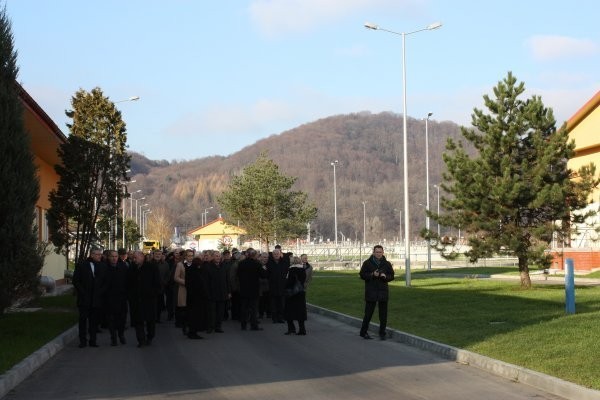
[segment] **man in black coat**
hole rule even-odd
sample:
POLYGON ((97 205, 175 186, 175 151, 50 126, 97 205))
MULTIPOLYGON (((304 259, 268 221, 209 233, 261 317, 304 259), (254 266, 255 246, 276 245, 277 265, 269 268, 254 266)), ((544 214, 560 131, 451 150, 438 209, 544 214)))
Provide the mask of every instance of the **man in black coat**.
POLYGON ((285 323, 283 314, 285 301, 284 294, 284 289, 289 266, 289 258, 284 257, 280 249, 276 248, 272 251, 272 255, 267 264, 267 272, 269 284, 269 291, 271 299, 271 310, 273 323, 285 323))
POLYGON ((107 278, 106 310, 108 321, 108 326, 111 337, 111 346, 117 346, 117 334, 121 343, 125 345, 126 341, 124 334, 127 311, 127 282, 128 266, 119 255, 117 251, 111 250, 108 255, 107 278))
POLYGON ((207 322, 207 313, 208 291, 207 273, 206 269, 208 264, 204 263, 200 257, 194 257, 190 265, 185 267, 186 308, 187 313, 187 336, 191 339, 203 339, 197 332, 206 330, 207 322))
POLYGON ((98 329, 99 319, 102 313, 102 309, 107 286, 106 273, 106 265, 101 262, 102 252, 99 248, 93 248, 90 253, 90 257, 76 266, 73 276, 73 285, 75 288, 77 296, 77 304, 79 312, 79 347, 84 348, 89 344, 90 347, 98 347, 96 338, 98 329))
POLYGON ((240 307, 240 315, 241 329, 246 331, 248 322, 250 322, 251 330, 262 330, 258 325, 258 302, 260 290, 260 278, 266 276, 266 267, 263 269, 262 263, 257 260, 257 252, 252 248, 246 249, 246 257, 238 263, 237 270, 237 279, 239 283, 239 292, 241 304, 240 307))
POLYGON ((212 260, 206 263, 202 268, 206 268, 206 275, 208 290, 207 333, 217 332, 218 333, 223 333, 222 326, 223 319, 227 302, 231 297, 230 281, 228 277, 226 268, 221 261, 221 253, 218 251, 212 251, 212 260))
POLYGON ((139 348, 151 344, 155 334, 155 325, 157 304, 156 300, 161 288, 159 272, 156 263, 148 262, 143 261, 145 257, 142 251, 136 251, 134 254, 134 261, 130 266, 128 270, 128 294, 131 320, 136 332, 136 336, 139 348))
POLYGON ((384 248, 380 245, 375 245, 372 256, 363 263, 359 275, 365 282, 365 312, 360 332, 360 336, 366 339, 372 339, 368 332, 368 328, 376 305, 378 304, 379 310, 379 336, 381 340, 386 340, 387 315, 389 292, 388 283, 394 279, 394 273, 392 265, 384 258, 384 248))

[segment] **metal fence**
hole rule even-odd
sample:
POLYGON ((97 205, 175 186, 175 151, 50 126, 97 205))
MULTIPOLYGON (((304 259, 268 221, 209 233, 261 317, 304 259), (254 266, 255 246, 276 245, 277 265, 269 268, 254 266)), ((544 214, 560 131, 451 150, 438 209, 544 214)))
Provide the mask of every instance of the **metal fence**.
MULTIPOLYGON (((283 252, 291 252, 296 255, 307 254, 310 263, 316 268, 321 269, 358 269, 364 260, 372 254, 373 247, 369 245, 365 246, 357 245, 344 245, 340 246, 330 245, 300 245, 286 247, 282 246, 283 252)), ((514 257, 499 257, 479 259, 477 263, 471 263, 466 259, 450 261, 445 259, 433 248, 431 254, 431 260, 432 268, 503 266, 518 266, 518 260, 514 257)), ((425 269, 427 265, 428 254, 426 245, 418 244, 410 247, 411 267, 415 269, 425 269)), ((405 250, 403 246, 397 245, 384 246, 385 256, 396 268, 403 268, 405 263, 405 250)))

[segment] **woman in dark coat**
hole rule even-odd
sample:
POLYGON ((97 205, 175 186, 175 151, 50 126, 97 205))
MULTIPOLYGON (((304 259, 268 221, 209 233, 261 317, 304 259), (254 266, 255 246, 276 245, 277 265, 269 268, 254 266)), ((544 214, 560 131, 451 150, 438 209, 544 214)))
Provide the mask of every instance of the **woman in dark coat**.
MULTIPOLYGON (((306 335, 305 322, 307 319, 307 312, 305 292, 306 291, 302 290, 290 296, 286 296, 285 302, 284 315, 288 325, 288 330, 285 334, 287 335, 296 334, 296 329, 293 321, 298 321, 299 328, 297 334, 300 335, 306 335)), ((303 287, 306 280, 306 273, 299 257, 293 257, 288 272, 285 284, 286 291, 290 289, 299 281, 303 287)))

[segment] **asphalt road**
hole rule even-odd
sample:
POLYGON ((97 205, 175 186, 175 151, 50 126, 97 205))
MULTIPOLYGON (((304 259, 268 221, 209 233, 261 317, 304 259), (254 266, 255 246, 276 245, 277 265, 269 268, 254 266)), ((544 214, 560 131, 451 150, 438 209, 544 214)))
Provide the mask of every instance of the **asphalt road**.
POLYGON ((522 399, 562 399, 531 387, 495 376, 476 368, 455 363, 397 342, 362 339, 355 328, 338 321, 309 313, 308 336, 283 336, 287 325, 264 322, 264 331, 241 331, 237 322, 224 322, 225 333, 204 334, 205 340, 190 341, 171 323, 159 324, 152 347, 136 348, 133 329, 126 330, 128 344, 111 348, 107 332, 99 335, 100 347, 79 349, 75 340, 6 396, 8 400, 33 399, 219 399, 268 400, 303 399, 384 400, 465 399, 505 400, 522 399))

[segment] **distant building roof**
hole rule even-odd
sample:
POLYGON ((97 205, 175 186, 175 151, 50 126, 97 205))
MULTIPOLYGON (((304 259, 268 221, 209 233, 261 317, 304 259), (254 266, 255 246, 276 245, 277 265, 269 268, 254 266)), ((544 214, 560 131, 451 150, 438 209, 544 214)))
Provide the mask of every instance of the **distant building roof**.
POLYGON ((246 231, 243 229, 234 225, 227 224, 222 217, 220 217, 204 225, 199 226, 188 231, 188 235, 192 236, 196 236, 201 235, 201 236, 228 235, 241 235, 246 234, 246 231))

